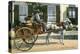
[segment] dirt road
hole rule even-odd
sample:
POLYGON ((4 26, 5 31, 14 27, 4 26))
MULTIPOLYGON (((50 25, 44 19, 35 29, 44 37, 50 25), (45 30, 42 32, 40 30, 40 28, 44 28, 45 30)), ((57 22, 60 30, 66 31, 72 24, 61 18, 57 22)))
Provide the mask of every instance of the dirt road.
MULTIPOLYGON (((55 50, 77 49, 78 48, 78 41, 77 40, 64 40, 64 45, 60 44, 59 42, 50 42, 50 44, 46 45, 46 43, 37 43, 32 47, 32 49, 28 51, 28 52, 32 52, 32 51, 54 51, 55 50)), ((22 51, 20 51, 14 48, 12 49, 12 52, 15 52, 16 53, 16 52, 22 52, 22 51)), ((27 51, 26 52, 27 52, 27 51)))

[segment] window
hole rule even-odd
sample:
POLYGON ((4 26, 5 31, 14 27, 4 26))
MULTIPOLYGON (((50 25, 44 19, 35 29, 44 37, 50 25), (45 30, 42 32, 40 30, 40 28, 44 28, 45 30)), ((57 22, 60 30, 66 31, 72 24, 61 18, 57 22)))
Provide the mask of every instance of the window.
POLYGON ((68 10, 68 18, 76 18, 76 12, 74 7, 69 7, 68 10))
POLYGON ((48 5, 48 22, 56 22, 56 6, 52 5, 54 6, 48 5))
POLYGON ((69 6, 67 10, 67 17, 71 20, 72 24, 73 24, 77 25, 78 23, 78 7, 74 6, 69 6))
POLYGON ((26 11, 27 7, 28 6, 20 5, 19 8, 19 15, 22 16, 26 16, 27 14, 27 9, 26 11))
POLYGON ((25 23, 25 20, 24 20, 27 15, 28 17, 28 6, 26 5, 19 5, 19 20, 21 23, 25 23))

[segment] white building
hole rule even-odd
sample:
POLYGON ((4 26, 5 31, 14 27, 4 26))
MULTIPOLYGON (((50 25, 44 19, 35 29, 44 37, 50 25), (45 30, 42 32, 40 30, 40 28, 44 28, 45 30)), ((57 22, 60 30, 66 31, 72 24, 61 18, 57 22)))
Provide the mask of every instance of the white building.
MULTIPOLYGON (((78 13, 78 8, 74 5, 67 5, 63 4, 65 5, 61 4, 62 5, 58 4, 54 4, 42 3, 38 3, 40 4, 44 7, 42 8, 46 10, 43 11, 43 18, 46 23, 59 23, 64 21, 66 17, 67 18, 68 18, 72 20, 73 24, 78 24, 77 22, 78 20, 78 16, 77 11, 78 13), (76 23, 74 23, 74 22, 75 22, 76 23)), ((11 16, 12 20, 13 18, 12 23, 16 23, 17 22, 18 24, 18 21, 23 22, 24 22, 24 18, 27 16, 31 16, 32 14, 32 10, 33 4, 28 2, 12 2, 12 18, 11 16)))

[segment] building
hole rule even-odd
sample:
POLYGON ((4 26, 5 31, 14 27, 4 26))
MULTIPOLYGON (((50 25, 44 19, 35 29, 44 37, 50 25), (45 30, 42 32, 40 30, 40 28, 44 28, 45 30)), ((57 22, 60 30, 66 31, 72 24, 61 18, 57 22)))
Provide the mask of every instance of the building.
POLYGON ((16 2, 12 1, 14 2, 9 2, 9 16, 10 14, 9 18, 11 18, 10 22, 13 24, 18 24, 20 22, 24 22, 24 18, 27 16, 32 16, 33 10, 33 9, 37 9, 37 8, 40 9, 40 10, 43 14, 42 19, 43 17, 44 22, 49 23, 59 23, 64 21, 66 17, 67 18, 68 18, 73 22, 71 23, 77 25, 78 23, 78 9, 75 5, 71 5, 67 4, 69 5, 65 4, 54 4, 44 3, 40 3, 26 2, 16 2), (36 8, 35 8, 35 7, 36 7, 36 8))

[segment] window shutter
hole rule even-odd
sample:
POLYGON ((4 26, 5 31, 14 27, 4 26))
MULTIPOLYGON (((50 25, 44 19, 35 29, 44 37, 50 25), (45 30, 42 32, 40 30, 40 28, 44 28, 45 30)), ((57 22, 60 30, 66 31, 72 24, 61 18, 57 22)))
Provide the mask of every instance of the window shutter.
POLYGON ((14 5, 14 26, 19 25, 19 5, 14 5))
POLYGON ((43 10, 43 17, 45 22, 47 22, 47 6, 46 4, 43 8, 44 12, 43 10))
POLYGON ((76 6, 75 10, 76 12, 75 16, 76 14, 76 24, 78 24, 78 8, 76 6))
POLYGON ((28 16, 32 16, 33 9, 32 5, 28 5, 28 16))
POLYGON ((56 23, 60 23, 60 5, 57 5, 56 8, 56 23))

